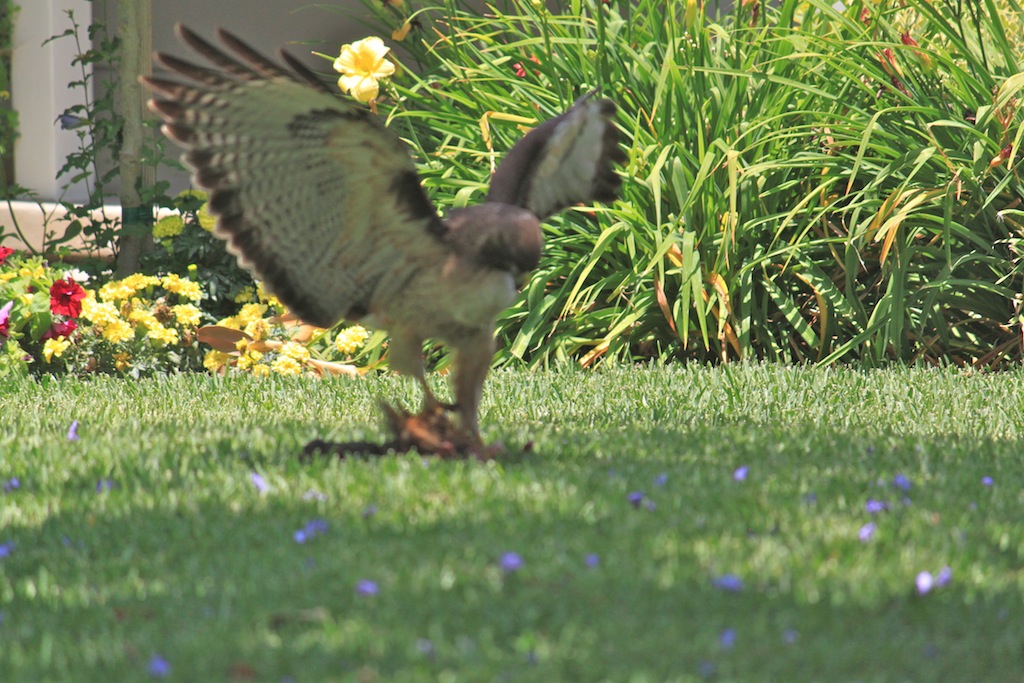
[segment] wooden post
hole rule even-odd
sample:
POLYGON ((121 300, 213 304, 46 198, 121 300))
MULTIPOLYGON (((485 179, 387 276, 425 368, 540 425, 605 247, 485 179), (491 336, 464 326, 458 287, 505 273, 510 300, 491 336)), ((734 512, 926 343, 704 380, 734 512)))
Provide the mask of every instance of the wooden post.
POLYGON ((155 185, 155 168, 142 164, 144 136, 145 93, 138 81, 138 76, 151 74, 152 32, 152 15, 151 0, 119 0, 117 29, 121 42, 121 56, 118 81, 119 93, 119 110, 124 122, 123 139, 119 160, 121 187, 122 223, 116 269, 116 277, 124 277, 139 270, 141 255, 154 247, 152 232, 154 206, 141 200, 140 189, 155 185))

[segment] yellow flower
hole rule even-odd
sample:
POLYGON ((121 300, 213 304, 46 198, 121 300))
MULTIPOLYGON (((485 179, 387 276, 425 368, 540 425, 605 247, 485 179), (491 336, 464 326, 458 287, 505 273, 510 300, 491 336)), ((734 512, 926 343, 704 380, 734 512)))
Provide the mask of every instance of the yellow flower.
POLYGON ((251 350, 239 356, 237 363, 237 367, 240 369, 245 370, 254 368, 262 358, 263 354, 258 351, 251 350))
POLYGON ((251 369, 251 373, 253 376, 264 377, 269 375, 271 371, 270 366, 263 364, 256 364, 251 369))
POLYGON ((136 325, 144 327, 148 330, 153 330, 162 326, 156 319, 153 313, 147 309, 139 308, 134 308, 127 316, 128 320, 136 325))
POLYGON ((173 345, 177 344, 179 339, 177 330, 170 328, 166 328, 158 323, 153 327, 148 327, 147 336, 151 339, 163 345, 173 345))
POLYGON ((0 281, 5 282, 9 281, 13 279, 19 275, 15 272, 11 271, 10 272, 0 273, 0 281))
POLYGON ((115 302, 130 299, 135 293, 136 289, 126 282, 122 281, 111 281, 102 286, 99 291, 99 298, 106 302, 115 302))
POLYGON ((687 0, 684 16, 684 25, 688 31, 692 31, 696 21, 698 14, 699 7, 698 6, 697 0, 687 0))
POLYGON ((267 292, 264 287, 262 281, 261 282, 257 282, 256 291, 258 299, 278 311, 283 311, 283 306, 277 297, 267 292))
POLYGON ((310 352, 306 347, 296 342, 289 341, 282 346, 279 352, 281 356, 290 358, 300 363, 308 361, 310 357, 310 352))
POLYGON ((45 273, 44 268, 40 265, 33 269, 26 266, 19 269, 18 274, 23 277, 29 277, 35 279, 39 279, 43 277, 45 273))
POLYGON ((251 322, 246 325, 243 331, 254 340, 260 341, 259 340, 265 339, 269 330, 269 325, 267 321, 263 319, 259 319, 251 322))
POLYGON ((335 341, 335 345, 338 351, 345 355, 352 355, 360 348, 369 336, 368 330, 359 325, 354 325, 340 331, 335 341))
POLYGON ((126 322, 120 319, 116 319, 104 327, 102 334, 105 339, 112 343, 116 343, 128 341, 134 338, 135 332, 133 328, 126 322))
POLYGON ((339 88, 361 102, 368 102, 376 98, 379 92, 379 80, 393 75, 395 71, 395 65, 384 57, 391 49, 385 46, 382 38, 372 36, 362 40, 342 46, 339 57, 334 61, 334 69, 343 75, 338 80, 339 88))
POLYGON ((191 304, 181 304, 170 307, 178 323, 183 326, 188 327, 197 327, 201 321, 201 311, 195 306, 191 304))
POLYGON ((303 367, 299 362, 288 356, 282 355, 277 357, 270 368, 275 372, 282 375, 296 375, 301 374, 303 367))
POLYGON ((246 326, 251 323, 262 319, 264 314, 267 310, 267 306, 263 304, 254 303, 244 305, 236 315, 235 318, 241 326, 246 326))
POLYGON ((205 355, 203 364, 206 369, 212 372, 216 372, 225 365, 226 365, 230 358, 227 353, 215 350, 211 350, 205 355))
POLYGON ((64 351, 70 346, 70 342, 66 340, 64 336, 57 336, 59 337, 47 339, 43 348, 43 354, 47 363, 50 363, 53 357, 61 357, 64 351))
POLYGON ((122 279, 121 282, 124 286, 130 288, 136 292, 143 289, 160 284, 159 278, 152 276, 147 276, 140 273, 135 273, 122 279))
POLYGON ((114 354, 115 366, 118 371, 123 371, 130 367, 130 355, 127 353, 118 353, 114 354))
POLYGON ((208 204, 205 203, 197 210, 196 215, 197 219, 201 227, 208 232, 212 232, 216 224, 216 218, 208 212, 208 204))
POLYGON ((412 21, 406 21, 400 28, 396 29, 392 32, 392 39, 397 42, 401 42, 406 38, 412 27, 412 21))
POLYGON ((236 303, 249 303, 253 301, 255 297, 255 292, 254 288, 250 286, 243 289, 233 298, 236 303))
POLYGON ((94 297, 87 296, 82 302, 82 308, 81 317, 91 321, 95 326, 104 327, 120 319, 117 307, 113 303, 107 302, 100 303, 96 301, 94 297))
POLYGON ((168 215, 156 222, 153 228, 153 237, 156 239, 172 238, 181 234, 184 228, 184 222, 180 215, 168 215))
POLYGON ((163 277, 159 282, 167 291, 193 301, 198 301, 202 299, 202 292, 198 284, 191 281, 186 278, 182 278, 176 274, 172 273, 163 277))

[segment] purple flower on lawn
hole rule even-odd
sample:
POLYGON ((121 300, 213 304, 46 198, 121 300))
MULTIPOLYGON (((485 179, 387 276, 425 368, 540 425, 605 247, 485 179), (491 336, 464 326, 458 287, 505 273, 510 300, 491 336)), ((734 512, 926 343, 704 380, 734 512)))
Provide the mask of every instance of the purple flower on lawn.
POLYGON ((14 544, 11 542, 4 543, 0 543, 0 559, 8 557, 13 553, 14 548, 14 544))
POLYGON ((416 648, 419 653, 426 655, 431 655, 434 651, 434 645, 430 639, 424 638, 418 638, 416 642, 416 648))
POLYGON ((294 532, 293 536, 295 541, 299 543, 304 543, 319 534, 326 533, 328 527, 327 522, 321 519, 313 519, 306 524, 303 528, 294 532))
POLYGON ((668 474, 663 473, 654 478, 654 485, 660 487, 665 486, 668 480, 668 474))
POLYGON ((374 596, 378 594, 379 588, 377 583, 368 579, 362 579, 356 583, 356 591, 359 595, 366 596, 374 596))
POLYGON ((641 491, 634 491, 627 494, 627 499, 631 505, 635 508, 639 508, 641 504, 645 497, 645 494, 641 491))
POLYGON ((250 478, 257 491, 261 494, 268 492, 271 488, 262 475, 256 472, 251 472, 250 478))
POLYGON ((919 595, 924 595, 930 592, 935 586, 935 578, 929 571, 922 571, 917 574, 915 580, 916 590, 919 595))
POLYGON ((116 487, 116 482, 110 479, 100 479, 96 485, 96 493, 102 493, 110 491, 116 487))
POLYGON ((742 590, 744 585, 742 579, 738 576, 734 574, 724 574, 713 579, 712 583, 714 587, 727 592, 738 592, 742 590))
POLYGON ((20 480, 16 477, 12 477, 4 482, 4 486, 3 487, 5 492, 9 493, 20 488, 20 480))
POLYGON ((799 633, 796 629, 788 628, 783 631, 783 640, 788 644, 795 644, 799 639, 799 633))
POLYGON ((733 473, 733 480, 742 482, 746 480, 749 472, 749 467, 744 465, 737 468, 733 473))
POLYGON ((981 480, 981 482, 984 486, 988 486, 990 487, 994 485, 994 481, 992 477, 988 476, 984 476, 981 480))
POLYGON ((499 563, 502 570, 509 573, 517 571, 523 567, 524 562, 521 556, 514 552, 506 552, 501 557, 499 563))
POLYGON ((596 553, 591 553, 585 556, 585 563, 588 568, 595 568, 599 566, 600 562, 600 556, 596 553))
POLYGON ((870 522, 863 525, 859 530, 858 537, 861 542, 865 542, 869 541, 877 530, 877 526, 874 522, 870 522))
POLYGON ((934 576, 929 571, 923 571, 917 574, 915 581, 916 588, 919 595, 924 595, 936 588, 942 587, 950 583, 952 579, 952 569, 947 566, 942 568, 938 574, 934 576))
POLYGON ((865 507, 866 511, 870 514, 876 514, 888 509, 888 505, 885 502, 874 499, 870 499, 866 502, 865 507))
POLYGON ((78 430, 79 424, 78 420, 73 420, 70 425, 66 437, 67 441, 75 441, 79 440, 78 430))
POLYGON ((373 517, 377 513, 378 509, 376 505, 372 504, 368 504, 362 511, 362 518, 368 518, 373 517))
POLYGON ((149 660, 148 671, 150 676, 158 678, 165 678, 171 673, 171 666, 168 661, 159 655, 155 655, 149 660))
POLYGON ((737 636, 736 629, 728 628, 721 633, 719 641, 722 649, 727 650, 731 649, 736 645, 737 636))
POLYGON ((897 488, 902 491, 909 491, 912 487, 912 483, 909 478, 902 474, 897 474, 893 479, 893 485, 897 488))

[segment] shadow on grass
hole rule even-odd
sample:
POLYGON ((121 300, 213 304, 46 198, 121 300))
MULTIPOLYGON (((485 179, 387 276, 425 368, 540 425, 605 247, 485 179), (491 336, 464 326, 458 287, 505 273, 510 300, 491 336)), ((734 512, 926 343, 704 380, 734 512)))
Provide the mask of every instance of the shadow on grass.
POLYGON ((1 561, 5 681, 148 681, 151 657, 159 655, 172 665, 172 680, 365 681, 479 680, 960 681, 1024 681, 1024 604, 1017 478, 987 489, 978 483, 985 472, 1009 478, 1023 443, 969 443, 959 437, 911 438, 816 429, 792 430, 736 421, 728 429, 653 427, 641 433, 597 433, 556 424, 534 427, 535 451, 492 466, 400 456, 367 461, 299 464, 300 424, 263 425, 263 436, 280 427, 288 437, 246 440, 240 432, 194 454, 191 467, 164 486, 129 469, 113 489, 94 493, 88 480, 38 527, 10 522, 3 534, 14 550, 1 561), (920 597, 914 593, 915 572, 953 566, 953 583, 920 597), (247 479, 252 466, 285 478, 261 495, 247 479), (524 566, 512 572, 500 567, 504 552, 518 552, 524 566), (870 520, 880 529, 870 543, 857 540, 857 529, 870 520), (717 588, 715 580, 728 572, 742 580, 740 590, 717 588), (862 508, 868 497, 885 503, 885 512, 872 517, 862 508), (210 468, 236 488, 203 482, 210 468), (896 472, 913 482, 909 492, 890 484, 896 472), (971 457, 981 451, 993 454, 987 463, 971 457))

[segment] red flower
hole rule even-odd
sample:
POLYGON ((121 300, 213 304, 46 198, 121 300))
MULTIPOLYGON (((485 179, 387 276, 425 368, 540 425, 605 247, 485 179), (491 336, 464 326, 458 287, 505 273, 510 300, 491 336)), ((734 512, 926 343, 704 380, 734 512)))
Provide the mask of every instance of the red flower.
POLYGON ((81 300, 86 296, 83 288, 69 278, 65 280, 57 280, 50 288, 50 305, 52 314, 67 316, 73 318, 78 316, 81 312, 81 300))
POLYGON ((15 251, 9 247, 0 246, 0 264, 3 264, 9 255, 10 256, 15 251))
POLYGON ((72 320, 61 322, 54 322, 46 333, 45 332, 40 341, 44 341, 51 338, 63 337, 68 338, 77 328, 77 324, 72 320))
MULTIPOLYGON (((516 76, 521 78, 525 77, 527 73, 526 69, 522 63, 516 63, 512 65, 514 72, 516 76)), ((540 60, 537 56, 533 55, 528 58, 535 63, 540 64, 540 60)), ((535 70, 534 69, 534 73, 539 76, 541 71, 535 70)))

